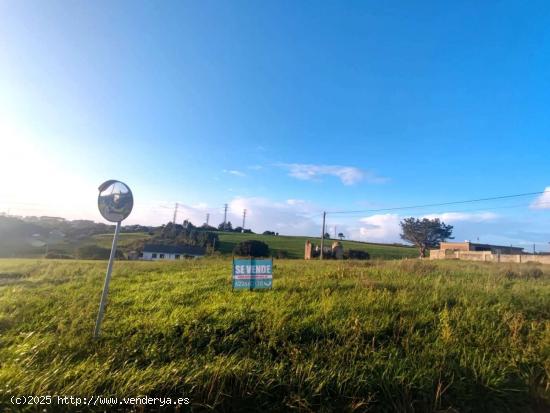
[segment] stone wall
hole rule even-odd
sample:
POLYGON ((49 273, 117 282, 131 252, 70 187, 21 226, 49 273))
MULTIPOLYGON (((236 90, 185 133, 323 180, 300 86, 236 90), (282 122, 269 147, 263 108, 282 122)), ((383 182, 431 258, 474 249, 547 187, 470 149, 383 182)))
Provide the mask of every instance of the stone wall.
POLYGON ((494 254, 488 251, 466 251, 434 250, 430 250, 430 259, 456 259, 477 261, 496 262, 513 262, 517 263, 536 262, 544 264, 550 264, 550 255, 524 255, 494 254))

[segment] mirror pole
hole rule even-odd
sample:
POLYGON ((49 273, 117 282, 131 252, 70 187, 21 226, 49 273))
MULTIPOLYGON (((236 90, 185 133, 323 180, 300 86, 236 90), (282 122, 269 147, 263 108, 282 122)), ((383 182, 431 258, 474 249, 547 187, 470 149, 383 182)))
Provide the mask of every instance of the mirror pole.
POLYGON ((108 293, 112 270, 113 262, 115 258, 118 238, 120 230, 121 224, 120 220, 116 223, 116 227, 114 236, 109 260, 102 294, 95 326, 94 334, 94 338, 98 338, 99 336, 101 324, 108 293))

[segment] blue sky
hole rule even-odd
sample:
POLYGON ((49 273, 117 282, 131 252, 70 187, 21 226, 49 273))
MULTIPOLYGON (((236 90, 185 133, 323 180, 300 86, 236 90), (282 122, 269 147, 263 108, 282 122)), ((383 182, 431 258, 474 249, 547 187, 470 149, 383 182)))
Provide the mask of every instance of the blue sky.
MULTIPOLYGON (((231 221, 239 221, 242 209, 249 209, 249 226, 256 230, 271 229, 290 234, 318 234, 320 211, 369 209, 442 202, 545 190, 550 184, 548 157, 550 150, 550 6, 545 2, 336 2, 225 2, 219 1, 169 2, 103 2, 5 1, 0 3, 0 139, 2 143, 2 175, 8 178, 0 191, 0 211, 26 215, 46 214, 101 220, 94 203, 99 183, 112 177, 127 182, 135 194, 136 208, 127 223, 160 224, 171 219, 174 201, 182 203, 178 219, 188 217, 197 223, 210 211, 212 223, 220 223, 223 203, 229 203, 231 221)), ((502 201, 386 213, 369 213, 328 217, 328 223, 354 238, 376 241, 398 241, 398 221, 404 216, 441 215, 454 225, 456 238, 520 245, 536 243, 539 249, 547 249, 550 226, 550 200, 536 204, 536 196, 502 201)))

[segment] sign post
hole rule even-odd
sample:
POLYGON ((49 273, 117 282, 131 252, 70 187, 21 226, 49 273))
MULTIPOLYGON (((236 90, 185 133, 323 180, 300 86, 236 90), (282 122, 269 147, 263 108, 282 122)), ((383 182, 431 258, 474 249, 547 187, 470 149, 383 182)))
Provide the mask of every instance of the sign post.
POLYGON ((116 227, 114 236, 100 303, 94 331, 94 339, 99 336, 101 324, 107 299, 113 264, 116 254, 117 243, 121 225, 121 221, 125 219, 130 213, 133 207, 133 196, 131 191, 128 186, 119 181, 114 180, 110 180, 103 183, 99 188, 98 207, 101 214, 105 219, 111 222, 116 222, 116 227))
POLYGON ((268 289, 272 288, 273 260, 271 259, 245 258, 247 259, 239 258, 237 259, 233 259, 232 286, 234 290, 245 289, 251 290, 258 289, 268 289))

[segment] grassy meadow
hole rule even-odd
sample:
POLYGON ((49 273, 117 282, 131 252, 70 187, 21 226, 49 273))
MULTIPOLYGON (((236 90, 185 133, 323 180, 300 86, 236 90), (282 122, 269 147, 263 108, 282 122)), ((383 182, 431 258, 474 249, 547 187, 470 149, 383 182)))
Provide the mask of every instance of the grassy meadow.
MULTIPOLYGON (((219 232, 220 243, 219 248, 222 253, 230 254, 234 248, 239 242, 252 239, 262 241, 268 244, 274 255, 279 251, 285 251, 288 258, 299 258, 303 259, 305 243, 308 239, 314 243, 320 246, 320 238, 293 236, 277 236, 254 234, 230 233, 219 232)), ((371 258, 388 259, 414 258, 418 257, 418 251, 416 248, 399 246, 388 244, 378 244, 343 240, 342 244, 345 250, 351 249, 365 251, 369 253, 371 258)), ((329 239, 325 241, 325 245, 330 246, 334 240, 329 239)))
MULTIPOLYGON (((305 242, 309 239, 316 244, 320 244, 320 238, 295 236, 275 236, 256 234, 246 234, 230 232, 218 232, 220 243, 216 246, 221 255, 231 255, 234 248, 239 242, 247 240, 259 240, 268 244, 273 255, 276 256, 281 251, 287 258, 298 258, 303 259, 305 242)), ((388 244, 380 244, 342 240, 344 249, 354 249, 368 252, 373 259, 390 259, 413 258, 418 256, 417 248, 388 244)), ((49 251, 71 256, 75 256, 77 249, 84 246, 93 245, 105 248, 111 248, 113 233, 106 233, 91 236, 76 240, 61 240, 50 245, 49 251)), ((149 240, 151 236, 143 232, 135 233, 121 233, 119 237, 118 248, 126 253, 135 248, 136 242, 149 240)), ((33 247, 29 245, 21 246, 16 257, 35 258, 42 258, 46 251, 46 247, 33 247)), ((330 246, 333 240, 325 240, 326 245, 330 246)))
POLYGON ((10 395, 97 395, 127 397, 144 395, 190 397, 192 411, 235 411, 450 412, 544 412, 550 409, 550 269, 543 266, 500 265, 470 262, 405 260, 358 262, 275 260, 273 290, 256 292, 230 290, 231 259, 210 259, 175 262, 116 262, 102 334, 97 342, 91 338, 107 263, 100 261, 13 260, 0 260, 0 409, 11 411, 10 395))

